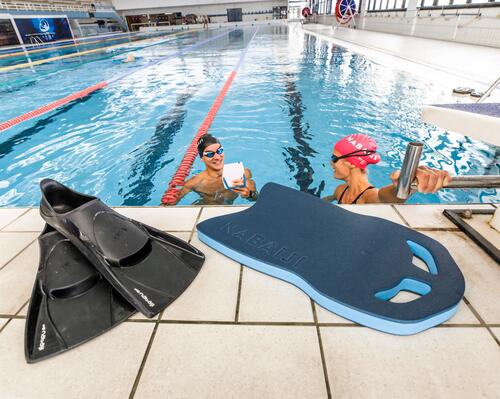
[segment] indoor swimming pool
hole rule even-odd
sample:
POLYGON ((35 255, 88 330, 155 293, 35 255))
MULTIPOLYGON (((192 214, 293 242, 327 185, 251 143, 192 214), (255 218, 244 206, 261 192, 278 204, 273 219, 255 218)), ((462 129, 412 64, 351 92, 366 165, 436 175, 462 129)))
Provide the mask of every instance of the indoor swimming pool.
MULTIPOLYGON (((40 198, 38 182, 48 176, 83 192, 97 196, 110 205, 158 205, 165 190, 211 106, 257 28, 248 27, 188 31, 132 42, 108 41, 104 46, 115 46, 102 51, 6 71, 1 68, 28 62, 21 57, 0 58, 0 123, 101 82, 123 77, 101 90, 34 119, 28 120, 0 133, 0 206, 37 206, 40 198), (132 62, 122 62, 131 51, 136 59, 132 62), (167 60, 154 64, 158 60, 170 55, 167 60)), ((447 170, 452 174, 499 174, 498 148, 424 124, 420 117, 422 105, 449 101, 449 91, 435 82, 375 62, 363 56, 306 33, 297 26, 264 26, 260 27, 209 131, 220 139, 224 147, 226 163, 240 161, 251 170, 258 188, 271 181, 324 197, 332 194, 336 185, 329 162, 333 144, 341 137, 355 132, 368 134, 377 140, 382 161, 370 169, 370 179, 377 187, 390 184, 389 174, 400 167, 407 143, 420 140, 425 146, 422 163, 430 167, 447 170)), ((444 190, 432 195, 417 194, 410 199, 411 203, 468 202, 492 202, 500 199, 496 189, 444 190)), ((75 52, 70 48, 33 54, 33 61, 75 52)), ((181 205, 193 204, 199 197, 192 193, 182 199, 181 205)), ((196 160, 191 175, 203 170, 203 162, 196 160)), ((246 200, 238 198, 234 204, 245 204, 246 200)), ((92 44, 82 50, 99 48, 92 44)))

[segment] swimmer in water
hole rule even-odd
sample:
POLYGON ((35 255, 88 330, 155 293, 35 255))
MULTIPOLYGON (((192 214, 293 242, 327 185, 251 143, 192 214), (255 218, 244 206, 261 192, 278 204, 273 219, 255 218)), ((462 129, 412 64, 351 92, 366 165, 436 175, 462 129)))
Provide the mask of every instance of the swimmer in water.
MULTIPOLYGON (((373 138, 363 134, 351 134, 338 141, 334 147, 330 163, 333 169, 335 178, 345 182, 336 188, 333 195, 323 199, 330 202, 336 200, 341 204, 389 203, 400 203, 405 201, 396 197, 396 189, 400 174, 399 170, 391 173, 392 184, 378 189, 371 184, 368 179, 368 173, 366 169, 368 165, 378 163, 381 158, 377 152, 377 144, 373 138)), ((418 166, 416 177, 418 186, 417 191, 423 193, 434 193, 441 189, 450 181, 451 177, 446 171, 433 169, 423 166, 418 166)))
MULTIPOLYGON (((191 191, 198 193, 201 197, 195 204, 214 205, 219 205, 232 204, 238 196, 254 202, 258 196, 255 183, 252 179, 251 171, 247 168, 244 170, 246 181, 245 187, 229 189, 225 189, 222 178, 224 163, 224 150, 218 139, 209 134, 205 134, 199 139, 197 147, 199 156, 205 165, 205 170, 189 179, 182 188, 177 202, 191 191)), ((233 181, 233 186, 239 186, 243 185, 243 179, 238 179, 233 181)))
POLYGON ((123 62, 125 63, 134 62, 136 59, 134 55, 129 53, 126 58, 123 62))

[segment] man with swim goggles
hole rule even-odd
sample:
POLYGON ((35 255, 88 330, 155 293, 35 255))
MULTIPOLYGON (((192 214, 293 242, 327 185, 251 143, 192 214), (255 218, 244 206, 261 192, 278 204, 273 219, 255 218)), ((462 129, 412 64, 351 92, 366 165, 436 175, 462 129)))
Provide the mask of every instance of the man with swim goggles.
POLYGON ((238 196, 254 202, 257 198, 257 192, 255 183, 252 179, 252 175, 250 170, 245 167, 245 183, 242 178, 232 182, 234 187, 231 190, 225 189, 222 178, 224 166, 224 148, 216 137, 209 134, 204 134, 197 143, 197 148, 200 158, 205 165, 205 170, 189 179, 182 188, 179 198, 179 200, 190 192, 195 191, 200 195, 201 199, 195 202, 198 204, 232 204, 238 196))
MULTIPOLYGON (((337 200, 339 204, 388 203, 398 203, 405 202, 396 196, 396 189, 400 173, 399 169, 391 174, 392 184, 379 189, 370 184, 366 169, 368 165, 378 163, 381 159, 377 151, 377 144, 373 138, 363 134, 351 134, 338 141, 334 146, 330 162, 334 173, 334 177, 345 182, 337 187, 333 195, 323 198, 328 201, 337 200)), ((416 177, 418 186, 417 191, 423 193, 435 193, 450 181, 450 176, 448 172, 429 168, 424 166, 418 166, 416 177)))

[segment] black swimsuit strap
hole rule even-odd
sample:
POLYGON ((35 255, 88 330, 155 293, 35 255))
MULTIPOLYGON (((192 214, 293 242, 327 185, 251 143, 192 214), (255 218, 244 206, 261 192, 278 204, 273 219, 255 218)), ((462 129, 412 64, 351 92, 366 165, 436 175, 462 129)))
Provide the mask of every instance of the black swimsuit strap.
POLYGON ((342 204, 342 199, 345 193, 349 187, 347 185, 346 187, 343 191, 338 201, 338 204, 342 204))
MULTIPOLYGON (((359 194, 351 204, 356 204, 357 202, 364 193, 369 190, 375 188, 374 186, 369 186, 359 194)), ((342 199, 345 193, 349 187, 347 186, 342 193, 338 201, 338 204, 342 204, 342 199)))
POLYGON ((372 186, 370 186, 368 187, 360 193, 352 203, 352 204, 356 204, 359 198, 367 191, 376 187, 372 186))

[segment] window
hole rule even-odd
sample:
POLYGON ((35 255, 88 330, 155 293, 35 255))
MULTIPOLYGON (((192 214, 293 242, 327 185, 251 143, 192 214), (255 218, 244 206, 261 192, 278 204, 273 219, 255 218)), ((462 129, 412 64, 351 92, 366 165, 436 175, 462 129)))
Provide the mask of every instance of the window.
POLYGON ((500 7, 500 0, 420 0, 420 8, 435 7, 455 8, 460 8, 467 7, 472 8, 476 7, 480 5, 481 7, 485 6, 490 7, 500 7))
POLYGON ((371 0, 368 5, 368 11, 374 12, 381 11, 404 10, 406 9, 406 0, 371 0))

